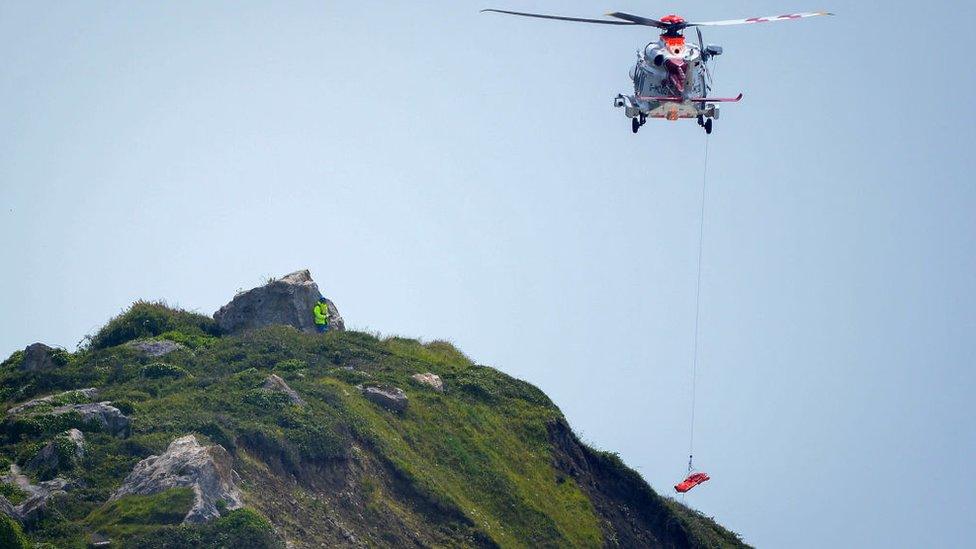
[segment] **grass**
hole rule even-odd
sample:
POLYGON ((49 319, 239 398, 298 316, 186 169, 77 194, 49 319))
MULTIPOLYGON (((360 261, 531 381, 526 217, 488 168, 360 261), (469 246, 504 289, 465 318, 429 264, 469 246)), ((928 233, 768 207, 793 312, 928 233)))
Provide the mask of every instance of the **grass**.
POLYGON ((153 495, 129 495, 108 503, 92 512, 85 521, 86 527, 112 538, 118 539, 146 533, 157 529, 161 526, 180 524, 192 506, 194 499, 193 491, 189 488, 175 488, 153 495))
MULTIPOLYGON (((364 421, 359 427, 361 436, 370 437, 395 466, 424 493, 439 500, 440 506, 457 509, 486 532, 491 539, 503 546, 512 547, 543 545, 598 546, 603 536, 589 502, 573 482, 558 483, 550 463, 544 424, 557 412, 518 404, 503 414, 483 403, 464 403, 448 397, 417 392, 403 418, 390 414, 355 396, 347 397, 346 407, 364 421)), ((338 383, 327 379, 326 384, 338 383)))
POLYGON ((738 547, 742 546, 741 536, 735 533, 720 527, 707 527, 713 524, 713 520, 673 499, 669 498, 661 498, 683 527, 692 534, 693 538, 697 539, 702 546, 715 548, 738 547))
POLYGON ((256 549, 280 549, 285 546, 275 535, 273 526, 261 514, 249 509, 239 509, 230 512, 208 524, 196 526, 166 527, 138 534, 128 539, 127 546, 143 549, 194 549, 202 547, 221 549, 237 549, 241 548, 256 549))
POLYGON ((27 493, 14 485, 5 483, 0 483, 0 496, 4 497, 13 505, 18 505, 24 501, 27 497, 27 493))
POLYGON ((0 515, 0 547, 7 549, 30 549, 30 544, 18 523, 5 515, 0 515))
POLYGON ((179 366, 159 362, 149 364, 143 367, 141 372, 144 377, 154 379, 166 377, 170 377, 177 378, 186 376, 188 373, 185 369, 179 366))
MULTIPOLYGON (((100 388, 99 400, 110 400, 132 418, 132 435, 124 439, 104 433, 69 414, 7 418, 0 427, 0 455, 26 459, 44 443, 71 426, 85 431, 86 455, 71 472, 82 487, 68 492, 50 515, 27 533, 36 541, 83 548, 87 531, 97 531, 130 545, 150 547, 267 546, 277 544, 266 519, 252 510, 234 511, 214 523, 200 527, 179 526, 192 500, 185 489, 106 502, 138 460, 163 452, 174 438, 193 432, 203 441, 222 444, 231 454, 247 488, 273 520, 272 507, 292 498, 306 502, 301 517, 277 518, 294 535, 310 521, 321 521, 338 503, 324 504, 318 498, 333 495, 316 487, 357 462, 364 470, 358 480, 364 515, 372 525, 357 531, 371 545, 394 545, 410 537, 397 537, 393 524, 421 536, 422 544, 498 545, 505 547, 554 546, 593 547, 604 544, 600 518, 574 478, 556 472, 547 429, 562 413, 539 388, 478 364, 445 341, 424 342, 398 337, 382 339, 365 333, 341 332, 308 335, 287 327, 271 327, 232 337, 220 337, 211 319, 156 303, 138 302, 94 335, 89 346, 67 357, 64 367, 41 375, 16 369, 17 353, 0 368, 0 387, 18 387, 17 393, 0 393, 7 406, 49 393, 92 386, 100 388), (364 382, 404 388, 410 402, 405 414, 394 414, 364 399, 356 386, 364 382), (144 337, 171 339, 193 350, 167 355, 165 363, 140 355, 124 343, 144 337), (305 406, 293 405, 282 395, 260 388, 271 372, 280 375, 307 401, 305 406), (445 382, 443 394, 411 382, 411 374, 433 371, 445 382), (280 484, 286 477, 299 484, 280 484)), ((670 512, 701 540, 723 540, 712 521, 676 507, 670 512)))

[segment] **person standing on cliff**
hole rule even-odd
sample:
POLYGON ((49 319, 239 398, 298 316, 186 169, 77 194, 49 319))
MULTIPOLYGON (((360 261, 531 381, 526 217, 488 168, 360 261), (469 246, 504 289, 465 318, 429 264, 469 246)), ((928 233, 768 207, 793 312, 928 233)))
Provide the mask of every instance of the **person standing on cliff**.
POLYGON ((328 331, 329 311, 328 305, 324 297, 320 297, 318 301, 313 308, 314 320, 316 330, 320 333, 324 333, 328 331))

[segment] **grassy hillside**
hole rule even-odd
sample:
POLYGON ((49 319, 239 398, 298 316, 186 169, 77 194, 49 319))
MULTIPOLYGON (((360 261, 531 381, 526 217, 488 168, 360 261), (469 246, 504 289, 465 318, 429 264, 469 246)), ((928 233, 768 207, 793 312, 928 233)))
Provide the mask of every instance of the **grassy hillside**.
MULTIPOLYGON (((241 336, 220 336, 211 319, 149 303, 138 303, 95 335, 86 349, 64 355, 57 370, 37 374, 20 370, 23 353, 15 353, 0 366, 0 399, 7 408, 31 398, 69 389, 99 387, 98 400, 108 400, 133 419, 131 436, 115 438, 68 415, 53 421, 6 417, 0 435, 0 468, 27 463, 48 440, 72 426, 85 431, 88 452, 78 464, 65 459, 61 470, 44 473, 79 481, 66 495, 53 500, 43 519, 22 528, 32 542, 59 547, 86 547, 90 540, 106 537, 119 547, 276 546, 286 539, 297 545, 408 546, 594 547, 635 543, 668 546, 738 546, 739 538, 704 517, 658 495, 614 456, 584 447, 568 429, 558 408, 539 389, 488 367, 479 366, 446 342, 428 343, 349 332, 308 335, 283 327, 266 328, 241 336), (152 496, 130 496, 107 504, 108 498, 140 459, 163 452, 171 440, 191 432, 231 453, 247 506, 200 527, 179 525, 192 500, 186 489, 177 489, 152 496), (410 401, 404 413, 391 412, 365 399, 357 385, 400 386, 410 401), (179 341, 183 348, 154 360, 125 344, 138 337, 179 341), (281 376, 308 404, 292 405, 285 396, 259 389, 271 372, 281 376), (442 394, 411 379, 413 373, 433 372, 443 379, 445 390, 442 394)), ((2 494, 14 504, 17 489, 6 484, 2 494)))

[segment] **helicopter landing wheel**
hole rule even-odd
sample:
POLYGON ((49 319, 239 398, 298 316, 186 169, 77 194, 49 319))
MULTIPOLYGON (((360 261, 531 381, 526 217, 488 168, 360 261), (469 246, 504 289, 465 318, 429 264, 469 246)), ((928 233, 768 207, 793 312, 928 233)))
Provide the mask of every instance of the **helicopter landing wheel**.
POLYGON ((706 132, 709 136, 712 132, 713 128, 713 120, 710 118, 706 120, 705 121, 703 125, 706 132))
POLYGON ((635 118, 632 118, 632 131, 635 135, 637 133, 641 125, 642 125, 636 116, 635 118))
POLYGON ((704 119, 703 115, 698 115, 697 118, 697 122, 699 126, 704 126, 704 119))

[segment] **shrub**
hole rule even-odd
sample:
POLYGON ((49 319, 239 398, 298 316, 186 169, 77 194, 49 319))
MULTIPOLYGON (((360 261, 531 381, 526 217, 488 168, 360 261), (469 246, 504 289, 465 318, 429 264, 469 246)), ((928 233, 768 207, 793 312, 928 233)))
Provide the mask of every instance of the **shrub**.
POLYGON ((152 379, 156 379, 166 377, 179 378, 189 374, 183 367, 162 363, 152 363, 143 367, 141 371, 144 377, 152 379))
POLYGON ((59 348, 55 348, 50 352, 50 356, 53 363, 58 366, 64 366, 68 364, 72 355, 64 349, 59 348))
POLYGON ((285 394, 262 389, 253 389, 244 394, 243 401, 264 410, 271 411, 280 409, 289 403, 289 397, 285 394))
MULTIPOLYGON (((27 498, 27 494, 19 488, 12 484, 8 484, 4 482, 0 482, 0 495, 6 498, 11 504, 16 506, 22 502, 27 498)), ((1 543, 0 547, 4 547, 1 543)))
POLYGON ((71 404, 78 404, 90 402, 92 398, 90 398, 80 391, 66 391, 57 395, 52 398, 51 403, 54 406, 61 406, 71 404))
POLYGON ((272 525, 262 516, 254 511, 246 508, 232 511, 226 515, 216 520, 208 529, 208 546, 264 548, 274 548, 282 546, 280 541, 276 539, 272 525))
POLYGON ((277 422, 283 430, 285 438, 298 449, 299 454, 303 460, 313 462, 321 462, 346 458, 350 444, 349 436, 344 433, 344 429, 332 418, 317 417, 303 409, 291 408, 282 413, 277 422))
POLYGON ((248 368, 235 374, 229 378, 230 381, 240 387, 253 387, 263 383, 265 376, 260 373, 256 368, 248 368))
MULTIPOLYGON (((78 460, 78 456, 76 452, 76 444, 67 436, 62 434, 53 438, 52 442, 55 456, 52 465, 44 464, 34 471, 34 475, 40 480, 45 481, 53 479, 59 472, 73 469, 78 460)), ((33 457, 37 458, 46 445, 38 447, 36 445, 37 450, 33 457)))
POLYGON ((219 444, 231 453, 235 453, 237 449, 236 441, 232 432, 218 424, 214 422, 208 422, 200 425, 196 426, 194 430, 208 437, 215 443, 219 444))
POLYGON ((0 514, 0 547, 12 549, 29 549, 30 545, 26 537, 17 523, 13 520, 5 515, 0 514))
POLYGON ((4 369, 8 367, 18 367, 23 361, 25 354, 23 350, 18 350, 13 353, 5 360, 0 364, 0 369, 4 369))
POLYGON ((182 310, 171 308, 160 302, 137 301, 126 311, 113 319, 91 338, 90 346, 95 349, 102 349, 118 345, 135 339, 155 337, 168 332, 178 332, 190 337, 217 336, 219 331, 214 320, 206 316, 182 310))
POLYGON ((48 435, 65 431, 71 428, 76 428, 84 430, 99 430, 97 424, 85 422, 82 416, 77 412, 73 411, 67 413, 55 415, 54 414, 26 416, 17 416, 13 418, 8 418, 0 427, 0 432, 5 433, 8 440, 16 441, 25 436, 33 437, 43 435, 48 435))
POLYGON ((275 536, 273 526, 262 516, 251 509, 239 509, 230 512, 210 523, 197 526, 186 526, 163 528, 151 533, 144 533, 129 539, 125 546, 143 549, 190 549, 199 547, 265 549, 278 549, 285 545, 275 536))
POLYGON ((278 362, 274 367, 275 370, 283 372, 294 372, 306 368, 307 366, 306 362, 298 359, 288 359, 278 362))
POLYGON ((496 402, 500 399, 519 399, 535 405, 549 408, 554 406, 550 399, 541 390, 526 382, 488 368, 471 368, 456 377, 455 385, 462 391, 479 400, 491 403, 496 402))
POLYGON ((126 400, 113 400, 111 405, 116 408, 125 415, 129 416, 133 414, 135 411, 134 405, 130 401, 126 400))

